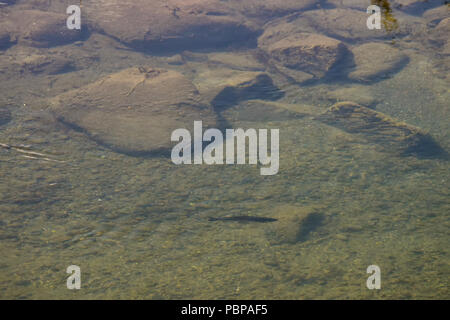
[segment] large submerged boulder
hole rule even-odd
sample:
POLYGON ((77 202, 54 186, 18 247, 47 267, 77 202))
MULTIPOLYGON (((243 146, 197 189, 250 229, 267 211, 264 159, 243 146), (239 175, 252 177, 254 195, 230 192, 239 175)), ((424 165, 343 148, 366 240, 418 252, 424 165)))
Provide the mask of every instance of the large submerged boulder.
POLYGON ((250 44, 250 40, 256 36, 257 28, 240 14, 234 10, 230 10, 226 2, 215 0, 187 0, 183 1, 169 0, 135 0, 131 1, 117 0, 98 0, 91 3, 85 8, 89 23, 94 29, 105 33, 129 45, 140 49, 152 51, 179 50, 190 48, 198 48, 202 47, 213 48, 233 43, 235 45, 239 43, 246 45, 250 44))
POLYGON ((349 75, 350 79, 363 82, 374 80, 388 76, 396 72, 406 65, 409 60, 408 56, 403 53, 398 49, 390 45, 375 42, 373 43, 367 43, 353 48, 352 51, 356 67, 349 75))
POLYGON ((41 74, 54 75, 63 73, 75 70, 75 65, 74 60, 60 53, 49 53, 42 49, 18 46, 11 49, 8 53, 8 60, 4 63, 0 62, 0 68, 11 75, 41 74))
POLYGON ((352 102, 342 102, 334 105, 324 113, 315 118, 324 123, 341 129, 349 133, 363 135, 366 140, 381 146, 382 151, 392 152, 401 155, 414 155, 420 157, 425 157, 440 156, 445 154, 444 150, 437 144, 431 136, 420 129, 411 125, 395 120, 384 114, 352 102))
POLYGON ((367 27, 367 20, 368 16, 365 11, 350 9, 335 8, 337 9, 323 10, 314 10, 305 12, 298 17, 294 23, 299 26, 303 25, 304 28, 312 28, 317 32, 333 37, 349 40, 364 40, 383 37, 387 35, 386 30, 382 29, 379 30, 375 29, 370 31, 367 27))
POLYGON ((78 30, 69 30, 66 24, 67 16, 63 13, 46 12, 38 10, 14 9, 0 14, 0 38, 3 37, 3 41, 0 39, 0 44, 5 41, 5 37, 8 36, 7 41, 38 47, 47 47, 69 43, 78 40, 82 36, 82 32, 78 30))
POLYGON ((105 77, 91 84, 57 96, 50 101, 51 108, 59 120, 85 132, 96 141, 118 151, 134 155, 166 153, 172 147, 171 135, 174 130, 180 128, 186 128, 192 132, 194 121, 202 120, 205 127, 216 126, 216 116, 211 107, 203 101, 196 88, 186 77, 175 71, 136 66, 105 77))

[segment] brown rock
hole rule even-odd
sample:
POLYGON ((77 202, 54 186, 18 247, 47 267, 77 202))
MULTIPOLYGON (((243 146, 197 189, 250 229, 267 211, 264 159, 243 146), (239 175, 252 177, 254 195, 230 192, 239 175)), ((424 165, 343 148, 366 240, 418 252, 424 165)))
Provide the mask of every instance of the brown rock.
POLYGON ((381 43, 368 43, 353 48, 351 49, 354 56, 354 60, 356 65, 356 69, 349 74, 349 78, 353 80, 365 82, 389 75, 396 72, 408 62, 408 57, 399 50, 389 45, 381 43))
POLYGON ((181 54, 177 54, 166 58, 166 62, 171 65, 183 65, 185 62, 183 56, 179 55, 181 54))
POLYGON ((439 24, 434 28, 431 31, 428 36, 429 38, 428 40, 436 47, 440 49, 441 49, 444 54, 450 54, 449 50, 448 49, 448 40, 450 33, 450 18, 446 18, 442 20, 441 20, 439 24))
POLYGON ((231 7, 239 10, 243 14, 249 17, 253 17, 267 19, 273 17, 280 16, 297 12, 312 8, 317 2, 313 0, 244 0, 246 1, 238 0, 230 0, 228 2, 231 7))
POLYGON ((288 68, 302 71, 311 74, 317 78, 322 78, 335 64, 341 60, 347 51, 345 45, 338 40, 321 35, 304 33, 297 33, 270 44, 265 41, 264 34, 261 40, 261 47, 266 47, 266 51, 276 63, 288 68))
POLYGON ((367 25, 367 19, 369 16, 365 10, 344 9, 340 8, 325 10, 316 10, 306 11, 298 15, 298 18, 289 17, 290 23, 298 26, 305 31, 310 31, 327 35, 334 38, 355 41, 364 41, 383 38, 388 39, 405 36, 424 28, 424 23, 423 19, 406 14, 400 11, 393 10, 390 7, 382 9, 381 29, 368 30, 367 25))
POLYGON ((189 48, 196 48, 205 47, 212 48, 229 44, 242 42, 247 46, 250 39, 256 35, 257 30, 255 26, 238 13, 230 9, 224 2, 216 0, 187 0, 183 1, 171 0, 135 0, 131 1, 117 0, 98 0, 86 7, 89 22, 92 27, 118 39, 131 46, 150 51, 163 51, 167 50, 180 51, 189 48))
POLYGON ((431 9, 428 10, 423 13, 423 17, 426 19, 428 23, 437 23, 446 18, 449 16, 449 9, 448 5, 444 5, 431 9))
POLYGON ((443 4, 443 0, 429 0, 425 1, 421 0, 394 0, 393 3, 394 1, 393 7, 399 10, 405 11, 406 12, 410 14, 419 14, 426 10, 443 4))
POLYGON ((267 230, 269 241, 275 244, 280 244, 287 243, 292 244, 305 241, 310 238, 310 234, 320 227, 324 220, 325 216, 318 208, 311 206, 302 207, 290 205, 280 205, 271 210, 269 217, 277 219, 278 220, 269 224, 267 230))
POLYGON ((51 75, 63 73, 72 70, 74 66, 73 65, 72 60, 70 60, 61 56, 54 56, 35 54, 33 54, 25 57, 21 57, 13 63, 13 68, 20 73, 43 74, 47 74, 51 75))
POLYGON ((349 40, 363 40, 386 37, 388 34, 384 29, 378 30, 369 30, 367 27, 367 22, 368 14, 364 11, 349 9, 345 9, 335 8, 337 9, 323 10, 317 10, 307 11, 301 14, 299 24, 304 24, 320 33, 333 37, 342 38, 349 40))
POLYGON ((349 8, 352 9, 364 10, 365 11, 370 4, 370 2, 366 0, 327 0, 327 3, 332 5, 338 8, 342 8, 347 9, 349 8))
POLYGON ((78 40, 82 34, 79 30, 69 30, 66 25, 67 16, 64 14, 34 10, 22 10, 16 9, 2 15, 2 21, 0 28, 7 31, 11 40, 16 41, 22 44, 40 47, 45 47, 64 44, 78 40))
POLYGON ((204 127, 216 126, 216 115, 208 105, 203 101, 194 85, 180 73, 173 71, 140 67, 127 69, 108 76, 96 82, 75 90, 60 95, 50 100, 52 110, 59 120, 82 130, 99 143, 109 146, 118 151, 133 154, 153 154, 167 151, 174 145, 170 140, 172 131, 179 128, 186 128, 192 132, 194 120, 203 120, 204 127))
POLYGON ((341 129, 349 133, 363 135, 366 140, 380 146, 382 151, 396 153, 400 155, 414 155, 420 157, 424 157, 439 156, 445 153, 439 145, 434 141, 432 137, 418 128, 399 121, 395 120, 384 114, 352 102, 342 102, 334 105, 324 113, 315 118, 324 123, 341 129))

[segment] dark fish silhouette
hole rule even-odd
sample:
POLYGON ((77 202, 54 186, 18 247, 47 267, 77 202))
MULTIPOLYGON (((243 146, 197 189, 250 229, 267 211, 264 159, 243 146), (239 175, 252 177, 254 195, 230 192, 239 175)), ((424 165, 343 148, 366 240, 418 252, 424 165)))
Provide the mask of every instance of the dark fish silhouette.
POLYGON ((209 221, 226 221, 245 222, 254 222, 263 223, 274 222, 278 220, 276 219, 267 217, 247 216, 228 216, 226 217, 220 217, 216 218, 212 217, 209 218, 209 221))

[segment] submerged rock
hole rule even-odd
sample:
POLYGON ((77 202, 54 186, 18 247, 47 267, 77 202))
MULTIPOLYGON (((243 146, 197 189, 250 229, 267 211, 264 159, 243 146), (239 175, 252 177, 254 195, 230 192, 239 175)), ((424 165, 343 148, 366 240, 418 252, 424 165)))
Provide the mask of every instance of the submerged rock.
POLYGON ((440 156, 445 153, 442 149, 434 140, 430 135, 418 128, 393 119, 386 115, 352 102, 342 102, 334 105, 324 113, 315 118, 324 123, 336 127, 353 134, 362 134, 368 142, 379 144, 383 151, 393 152, 402 155, 414 155, 420 157, 440 156))
POLYGON ((222 68, 217 69, 209 69, 197 75, 195 82, 201 93, 212 105, 218 111, 219 111, 237 104, 241 101, 253 99, 258 99, 277 100, 283 96, 283 92, 276 87, 268 74, 262 72, 240 71, 222 68))
POLYGON ((139 67, 126 69, 117 73, 105 77, 91 84, 55 97, 50 102, 53 112, 59 120, 76 128, 81 129, 96 141, 118 151, 130 154, 155 154, 168 151, 172 146, 171 135, 174 130, 180 128, 186 128, 192 132, 194 120, 203 120, 203 127, 216 126, 216 116, 211 107, 203 101, 194 85, 180 73, 173 71, 160 69, 139 67))
POLYGON ((249 40, 256 36, 257 28, 235 10, 230 10, 226 2, 214 0, 186 0, 182 1, 172 0, 135 0, 131 1, 115 0, 97 0, 86 7, 89 24, 95 29, 113 37, 129 45, 140 49, 152 51, 180 51, 190 48, 215 48, 233 43, 235 45, 239 43, 249 45, 249 40))
POLYGON ((287 68, 304 72, 311 74, 316 78, 321 78, 325 76, 329 70, 339 62, 344 56, 347 51, 345 46, 341 41, 317 34, 299 33, 289 35, 282 39, 275 41, 279 37, 275 37, 270 30, 263 34, 259 41, 259 46, 265 50, 274 61, 276 65, 280 65, 287 68))
POLYGON ((423 13, 423 16, 429 24, 435 24, 439 23, 442 19, 448 18, 449 14, 449 9, 448 5, 441 5, 441 6, 431 9, 428 10, 423 13))
POLYGON ((407 56, 399 50, 389 45, 381 43, 368 43, 356 47, 352 49, 356 66, 355 70, 349 73, 348 77, 353 80, 365 82, 388 76, 402 68, 409 60, 408 56, 407 56))
POLYGON ((15 70, 22 74, 24 73, 39 74, 47 74, 51 75, 63 73, 72 70, 74 66, 72 60, 65 58, 61 56, 52 56, 36 54, 33 54, 28 56, 19 58, 15 60, 13 64, 15 70))
POLYGON ((346 8, 362 10, 366 10, 369 5, 370 5, 368 1, 366 0, 327 0, 327 3, 332 5, 338 8, 346 8))
POLYGON ((227 1, 232 8, 237 9, 243 14, 249 17, 259 18, 265 20, 269 18, 285 15, 311 8, 318 3, 317 1, 311 0, 243 0, 229 0, 227 1))
POLYGON ((394 4, 393 6, 397 9, 404 11, 410 14, 419 14, 428 9, 443 5, 444 1, 440 0, 429 0, 425 1, 421 0, 394 0, 394 4))
POLYGON ((272 209, 270 217, 278 220, 269 224, 267 230, 269 241, 275 244, 280 244, 287 243, 292 244, 305 241, 309 239, 311 233, 321 226, 326 216, 317 208, 312 206, 303 207, 291 205, 282 205, 272 209))
POLYGON ((67 50, 67 47, 62 47, 49 49, 45 48, 38 48, 18 45, 10 48, 3 54, 0 60, 0 73, 3 78, 13 78, 31 75, 57 75, 87 68, 91 68, 94 63, 98 62, 98 58, 97 53, 74 46, 67 50))
POLYGON ((431 31, 428 36, 428 41, 432 43, 432 45, 445 54, 450 54, 450 48, 448 40, 450 33, 450 18, 444 18, 446 19, 441 20, 437 26, 431 30, 431 31))
POLYGON ((81 31, 75 30, 69 30, 66 25, 67 15, 61 13, 47 12, 36 10, 20 10, 19 9, 9 11, 1 15, 0 30, 5 30, 9 35, 11 41, 16 41, 22 44, 39 47, 47 47, 69 43, 78 40, 82 35, 81 31))
POLYGON ((387 34, 384 29, 376 30, 369 30, 367 27, 367 20, 368 16, 366 12, 358 10, 335 8, 337 9, 323 10, 314 10, 304 12, 299 18, 297 24, 306 26, 326 35, 340 39, 355 40, 364 40, 385 37, 387 34))

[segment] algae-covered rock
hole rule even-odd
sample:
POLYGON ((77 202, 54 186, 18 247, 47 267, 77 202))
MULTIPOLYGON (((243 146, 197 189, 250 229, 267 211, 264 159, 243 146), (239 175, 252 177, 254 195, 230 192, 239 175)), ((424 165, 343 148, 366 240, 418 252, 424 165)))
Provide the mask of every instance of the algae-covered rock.
POLYGON ((214 48, 232 43, 236 44, 241 42, 248 46, 248 41, 256 35, 257 28, 240 14, 228 6, 226 2, 214 0, 186 0, 182 1, 174 0, 97 0, 86 6, 86 12, 90 26, 95 30, 100 31, 136 48, 153 51, 163 51, 167 50, 180 51, 190 48, 214 48))
POLYGON ((274 42, 271 32, 269 31, 259 39, 259 46, 263 48, 275 62, 276 64, 290 69, 299 70, 310 74, 317 78, 322 78, 337 63, 341 60, 347 51, 345 46, 341 41, 317 34, 303 33, 298 33, 289 35, 284 38, 274 42))
POLYGON ((349 73, 349 78, 353 80, 364 82, 375 80, 381 77, 385 77, 396 72, 404 66, 409 60, 409 58, 399 50, 389 45, 381 43, 368 43, 356 47, 352 49, 356 66, 355 70, 349 73))
POLYGON ((205 127, 216 126, 216 116, 211 107, 203 101, 196 88, 191 82, 180 73, 174 71, 152 68, 141 67, 127 69, 105 77, 91 84, 55 97, 50 102, 52 110, 59 120, 84 131, 93 139, 118 151, 133 154, 149 154, 165 152, 172 146, 171 133, 177 128, 186 128, 192 132, 194 120, 202 120, 205 127))
POLYGON ((334 105, 315 119, 332 126, 337 127, 347 132, 354 134, 362 134, 367 141, 380 145, 383 151, 393 152, 402 155, 415 155, 421 157, 435 156, 442 155, 444 152, 431 136, 420 129, 411 125, 395 120, 384 114, 352 102, 342 102, 334 105))
POLYGON ((276 87, 268 74, 261 72, 251 72, 231 70, 231 69, 220 68, 218 69, 209 69, 198 74, 195 83, 201 93, 213 106, 217 111, 235 105, 241 101, 253 99, 262 99, 275 100, 283 97, 283 92, 276 87))
POLYGON ((311 233, 321 226, 326 215, 317 208, 313 206, 308 206, 304 207, 291 205, 280 205, 270 210, 271 212, 270 217, 278 220, 269 224, 267 232, 269 241, 275 244, 287 243, 292 244, 305 241, 309 239, 311 233))

